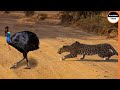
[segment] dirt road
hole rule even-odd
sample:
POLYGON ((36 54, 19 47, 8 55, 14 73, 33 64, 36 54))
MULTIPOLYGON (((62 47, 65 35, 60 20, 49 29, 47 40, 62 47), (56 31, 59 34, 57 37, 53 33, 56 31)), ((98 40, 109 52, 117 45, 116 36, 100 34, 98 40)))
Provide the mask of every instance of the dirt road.
POLYGON ((25 25, 21 25, 17 23, 18 18, 14 17, 6 16, 2 16, 1 14, 0 19, 0 68, 0 78, 3 79, 102 79, 100 78, 105 79, 109 78, 110 79, 114 78, 118 78, 118 56, 113 56, 110 61, 106 61, 96 55, 92 56, 86 56, 85 60, 79 60, 80 56, 76 58, 67 59, 64 61, 60 61, 60 57, 68 53, 66 53, 59 55, 57 54, 57 50, 63 45, 65 45, 73 43, 74 41, 78 41, 82 43, 90 44, 107 43, 111 44, 118 52, 118 42, 115 40, 111 39, 107 39, 104 37, 84 32, 83 30, 73 28, 69 27, 65 27, 60 25, 57 25, 55 20, 50 21, 48 20, 39 22, 39 23, 32 26, 25 25), (23 68, 26 67, 26 61, 22 62, 16 69, 10 69, 11 65, 18 61, 22 58, 22 54, 12 47, 10 51, 9 49, 4 36, 4 28, 6 25, 10 25, 10 30, 12 34, 16 32, 21 31, 28 30, 33 32, 36 33, 40 40, 40 49, 29 53, 28 56, 32 68, 30 70, 26 69, 23 68))

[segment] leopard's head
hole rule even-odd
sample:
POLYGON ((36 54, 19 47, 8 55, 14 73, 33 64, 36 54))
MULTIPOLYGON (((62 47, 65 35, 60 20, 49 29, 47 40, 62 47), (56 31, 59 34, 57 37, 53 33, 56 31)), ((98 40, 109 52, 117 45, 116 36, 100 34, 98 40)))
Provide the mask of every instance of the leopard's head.
POLYGON ((61 54, 65 52, 69 52, 69 50, 70 46, 68 45, 64 46, 62 46, 58 51, 58 52, 56 53, 61 54))

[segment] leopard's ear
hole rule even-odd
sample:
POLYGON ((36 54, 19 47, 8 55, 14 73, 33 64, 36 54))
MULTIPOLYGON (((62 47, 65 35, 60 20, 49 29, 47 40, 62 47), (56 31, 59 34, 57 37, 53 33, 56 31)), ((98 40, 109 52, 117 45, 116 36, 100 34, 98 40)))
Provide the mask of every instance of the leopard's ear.
POLYGON ((65 45, 63 46, 64 48, 69 47, 69 45, 65 45))
POLYGON ((78 41, 74 42, 77 43, 78 43, 78 41))
POLYGON ((77 40, 75 43, 79 43, 77 40))
POLYGON ((63 47, 66 47, 64 44, 63 47))

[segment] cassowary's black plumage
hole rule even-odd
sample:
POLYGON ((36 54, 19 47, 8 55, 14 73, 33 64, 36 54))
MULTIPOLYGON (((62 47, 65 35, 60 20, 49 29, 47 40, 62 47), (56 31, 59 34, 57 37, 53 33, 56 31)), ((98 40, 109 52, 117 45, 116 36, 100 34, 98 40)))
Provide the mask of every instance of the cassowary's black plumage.
MULTIPOLYGON (((11 68, 15 68, 19 62, 23 61, 25 58, 27 61, 27 63, 28 67, 26 68, 30 68, 29 63, 27 58, 27 54, 30 50, 31 51, 39 49, 39 40, 35 33, 28 31, 21 31, 23 32, 18 32, 11 36, 10 38, 10 42, 7 42, 7 43, 15 48, 22 53, 23 53, 23 56, 24 58, 18 62, 14 64, 11 68)), ((5 33, 8 32, 8 26, 4 29, 6 29, 5 33)))
POLYGON ((29 31, 21 31, 23 32, 18 32, 14 34, 11 38, 11 43, 9 43, 9 44, 21 52, 21 53, 26 52, 32 51, 38 49, 39 49, 39 40, 37 36, 35 36, 37 35, 29 31))

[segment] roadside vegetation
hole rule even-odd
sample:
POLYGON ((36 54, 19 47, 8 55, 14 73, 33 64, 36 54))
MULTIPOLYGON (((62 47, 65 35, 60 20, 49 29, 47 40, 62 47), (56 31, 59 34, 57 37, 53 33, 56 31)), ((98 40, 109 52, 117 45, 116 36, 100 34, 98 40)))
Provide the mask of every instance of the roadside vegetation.
POLYGON ((58 14, 60 15, 61 24, 67 25, 71 25, 75 27, 79 27, 83 30, 87 32, 95 33, 96 34, 106 36, 106 38, 117 38, 118 34, 118 23, 113 24, 108 21, 107 18, 107 14, 110 12, 106 11, 62 11, 58 14))

